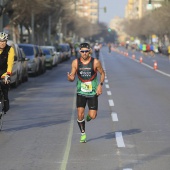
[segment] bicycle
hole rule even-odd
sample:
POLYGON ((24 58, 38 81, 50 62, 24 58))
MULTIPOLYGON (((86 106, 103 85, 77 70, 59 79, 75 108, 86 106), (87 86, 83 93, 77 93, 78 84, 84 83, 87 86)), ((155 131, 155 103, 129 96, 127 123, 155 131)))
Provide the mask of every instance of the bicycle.
POLYGON ((1 84, 2 80, 0 80, 0 132, 2 130, 3 120, 4 112, 3 107, 4 109, 4 96, 1 88, 1 84))

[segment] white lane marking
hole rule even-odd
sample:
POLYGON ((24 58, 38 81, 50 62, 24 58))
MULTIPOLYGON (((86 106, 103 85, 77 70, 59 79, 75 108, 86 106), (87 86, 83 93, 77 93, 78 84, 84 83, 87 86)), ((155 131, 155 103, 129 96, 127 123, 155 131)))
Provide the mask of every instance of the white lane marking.
POLYGON ((140 63, 151 69, 152 69, 154 68, 149 65, 145 63, 140 63))
POLYGON ((109 85, 107 84, 104 86, 107 88, 109 88, 109 85))
POLYGON ((170 74, 168 74, 159 70, 154 70, 166 76, 170 77, 170 74))
POLYGON ((68 162, 69 152, 70 154, 71 142, 73 134, 74 118, 75 111, 76 101, 76 90, 75 88, 73 103, 72 109, 72 113, 70 122, 68 136, 66 146, 64 153, 64 154, 60 168, 60 170, 66 170, 67 164, 68 162))
POLYGON ((105 79, 107 79, 107 76, 105 74, 105 79))
POLYGON ((113 112, 111 113, 112 121, 114 122, 118 121, 118 118, 117 113, 113 112))
POLYGON ((123 139, 122 132, 115 132, 116 140, 118 148, 119 147, 125 147, 124 140, 123 139))
POLYGON ((127 169, 122 169, 125 170, 131 170, 133 169, 125 168, 127 169))
POLYGON ((105 83, 108 83, 108 80, 106 78, 105 83))
MULTIPOLYGON (((168 77, 170 77, 170 74, 164 72, 160 70, 156 69, 155 71, 159 72, 159 73, 168 77)), ((140 63, 143 65, 153 70, 154 69, 153 66, 151 66, 145 63, 140 63)), ((139 64, 140 61, 136 59, 134 61, 138 62, 139 64)))
POLYGON ((114 106, 114 104, 113 100, 109 100, 109 104, 110 106, 114 106))
POLYGON ((107 95, 112 95, 111 91, 107 91, 107 95))

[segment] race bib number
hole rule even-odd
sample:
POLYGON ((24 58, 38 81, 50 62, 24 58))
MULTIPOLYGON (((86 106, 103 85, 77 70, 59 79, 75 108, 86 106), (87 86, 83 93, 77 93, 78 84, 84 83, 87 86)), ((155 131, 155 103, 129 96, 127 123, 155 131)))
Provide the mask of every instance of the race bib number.
POLYGON ((92 92, 92 82, 82 82, 81 85, 81 91, 86 92, 92 92))

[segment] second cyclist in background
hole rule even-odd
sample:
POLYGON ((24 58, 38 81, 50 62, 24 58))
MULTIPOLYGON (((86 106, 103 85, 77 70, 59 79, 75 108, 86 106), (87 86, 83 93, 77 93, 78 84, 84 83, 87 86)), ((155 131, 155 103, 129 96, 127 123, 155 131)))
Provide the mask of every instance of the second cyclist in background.
POLYGON ((76 43, 74 46, 75 58, 78 58, 79 49, 79 45, 76 43))
POLYGON ((100 50, 100 46, 97 42, 94 47, 95 56, 98 60, 99 58, 100 50))
POLYGON ((109 54, 110 52, 111 54, 111 43, 108 43, 109 54))

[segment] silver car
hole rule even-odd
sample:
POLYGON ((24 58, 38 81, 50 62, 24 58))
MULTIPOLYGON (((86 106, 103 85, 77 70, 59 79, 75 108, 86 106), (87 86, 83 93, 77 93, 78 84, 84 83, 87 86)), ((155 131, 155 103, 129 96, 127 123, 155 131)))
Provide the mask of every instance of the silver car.
POLYGON ((44 48, 48 49, 46 48, 50 49, 51 53, 53 57, 53 66, 56 66, 58 64, 60 60, 59 61, 59 56, 54 46, 42 46, 40 47, 44 48))
POLYGON ((31 44, 19 44, 19 47, 22 48, 27 58, 29 59, 28 64, 28 74, 32 75, 31 74, 36 76, 37 75, 40 73, 40 60, 36 51, 35 45, 31 44))
POLYGON ((26 56, 22 48, 20 48, 21 57, 22 57, 21 61, 22 65, 22 82, 24 82, 28 81, 28 62, 29 60, 30 59, 26 58, 26 56))

